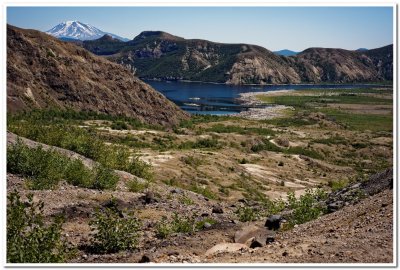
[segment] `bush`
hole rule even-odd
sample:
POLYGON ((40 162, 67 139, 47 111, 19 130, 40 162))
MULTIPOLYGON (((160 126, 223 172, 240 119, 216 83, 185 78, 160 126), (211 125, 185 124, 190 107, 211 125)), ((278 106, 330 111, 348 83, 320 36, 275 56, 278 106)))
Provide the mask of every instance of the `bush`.
POLYGON ((65 173, 65 179, 68 183, 73 185, 76 186, 88 188, 91 188, 93 184, 93 178, 94 176, 92 171, 85 166, 81 160, 75 159, 77 160, 72 160, 66 168, 65 173))
POLYGON ((205 223, 208 223, 212 225, 217 223, 218 222, 213 219, 209 218, 206 218, 200 221, 196 222, 195 227, 196 230, 199 231, 205 228, 205 223))
POLYGON ((24 144, 19 139, 17 143, 7 148, 7 170, 12 173, 23 175, 29 179, 30 188, 35 189, 47 189, 52 188, 58 184, 60 180, 65 180, 70 184, 82 187, 100 189, 114 189, 119 179, 113 170, 100 165, 93 169, 89 169, 83 164, 81 160, 76 159, 72 160, 54 150, 45 150, 41 147, 31 148, 24 144))
POLYGON ((127 126, 126 122, 122 121, 116 121, 111 124, 111 129, 118 130, 127 130, 128 128, 128 124, 127 126))
POLYGON ((235 212, 241 222, 256 221, 259 217, 259 211, 256 210, 256 209, 249 207, 239 207, 235 212))
POLYGON ((95 171, 95 175, 91 188, 103 190, 101 189, 115 189, 116 185, 119 181, 119 177, 114 173, 114 171, 101 165, 99 165, 93 170, 95 171))
POLYGON ((330 181, 328 182, 328 186, 330 187, 333 192, 340 190, 344 188, 348 185, 349 181, 344 179, 342 180, 334 181, 330 181))
POLYGON ((139 157, 135 156, 131 158, 131 159, 127 164, 125 168, 121 169, 124 170, 138 177, 146 179, 150 181, 153 179, 154 175, 151 165, 145 162, 140 160, 139 157))
POLYGON ((94 218, 90 223, 93 236, 92 243, 94 250, 99 253, 113 253, 125 250, 133 250, 138 245, 138 232, 140 228, 140 222, 135 218, 131 216, 127 217, 120 217, 119 213, 115 209, 107 208, 103 212, 97 211, 94 218))
MULTIPOLYGON (((21 136, 46 144, 59 147, 73 151, 98 162, 107 167, 114 169, 128 171, 136 176, 151 179, 151 166, 140 162, 137 158, 129 159, 130 153, 127 147, 119 145, 110 145, 105 143, 100 135, 98 135, 94 129, 80 128, 67 124, 67 120, 63 120, 62 116, 68 119, 85 119, 84 117, 96 119, 100 117, 96 114, 76 114, 72 112, 54 112, 37 112, 30 116, 23 115, 9 117, 8 129, 13 132, 21 136), (51 118, 53 115, 60 118, 51 118)), ((128 122, 131 126, 137 126, 132 119, 124 121, 119 121, 124 123, 128 122)))
POLYGON ((156 225, 156 236, 159 238, 163 239, 168 237, 172 232, 172 228, 169 223, 167 217, 163 216, 161 220, 156 225))
POLYGON ((58 263, 65 262, 67 258, 73 255, 72 250, 67 247, 65 242, 61 237, 61 228, 63 221, 60 217, 55 218, 50 224, 45 225, 43 219, 43 202, 33 203, 33 195, 28 195, 28 201, 23 202, 17 192, 13 192, 8 195, 7 218, 7 262, 12 263, 58 263))
POLYGON ((64 176, 64 169, 69 166, 70 160, 53 150, 45 151, 42 147, 30 148, 18 140, 17 143, 7 148, 7 171, 11 173, 20 174, 26 177, 30 180, 30 187, 34 189, 46 189, 54 187, 64 176))
POLYGON ((190 166, 194 168, 196 168, 201 165, 203 164, 203 160, 197 157, 193 156, 184 156, 186 157, 181 157, 181 161, 190 166))
POLYGON ((194 185, 189 186, 189 188, 188 189, 193 192, 200 194, 207 198, 212 199, 217 199, 217 195, 211 191, 212 190, 208 187, 202 187, 199 185, 194 184, 194 185))
POLYGON ((292 226, 310 221, 317 218, 326 212, 326 205, 321 203, 321 200, 325 199, 327 195, 323 190, 318 189, 313 191, 313 190, 308 189, 304 195, 301 195, 299 199, 296 198, 293 192, 288 192, 288 208, 294 210, 289 220, 289 224, 292 226))
POLYGON ((148 188, 149 184, 146 180, 146 182, 141 182, 136 179, 131 179, 127 184, 127 186, 130 192, 141 192, 146 189, 148 188))
POLYGON ((166 238, 173 233, 190 233, 194 231, 195 229, 195 221, 193 217, 188 217, 180 216, 176 213, 174 213, 172 219, 173 220, 170 220, 164 216, 162 217, 161 221, 158 222, 156 226, 156 236, 161 239, 166 238))

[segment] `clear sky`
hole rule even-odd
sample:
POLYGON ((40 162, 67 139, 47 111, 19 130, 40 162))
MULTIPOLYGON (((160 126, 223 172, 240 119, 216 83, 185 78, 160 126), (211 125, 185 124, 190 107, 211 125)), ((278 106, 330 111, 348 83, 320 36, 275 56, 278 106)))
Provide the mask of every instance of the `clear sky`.
POLYGON ((62 21, 75 20, 90 24, 104 31, 131 39, 142 31, 149 30, 160 30, 186 38, 197 38, 226 43, 247 43, 259 45, 271 50, 289 49, 296 51, 301 51, 310 47, 322 47, 351 49, 366 48, 376 48, 393 43, 393 7, 7 7, 7 23, 20 27, 46 31, 62 21))

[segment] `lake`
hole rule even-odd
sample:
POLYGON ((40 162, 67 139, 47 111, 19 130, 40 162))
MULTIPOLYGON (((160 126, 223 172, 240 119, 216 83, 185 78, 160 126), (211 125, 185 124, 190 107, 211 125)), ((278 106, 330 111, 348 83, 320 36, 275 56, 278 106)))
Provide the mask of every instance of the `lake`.
POLYGON ((377 85, 354 84, 326 85, 328 84, 318 85, 276 85, 254 86, 238 86, 219 84, 192 82, 162 81, 152 81, 146 80, 145 82, 149 84, 154 88, 163 94, 169 99, 186 111, 193 114, 208 114, 219 115, 237 113, 249 109, 249 106, 245 106, 236 100, 241 93, 252 92, 262 92, 287 89, 301 90, 302 89, 311 89, 332 88, 337 89, 367 87, 376 87, 377 85))

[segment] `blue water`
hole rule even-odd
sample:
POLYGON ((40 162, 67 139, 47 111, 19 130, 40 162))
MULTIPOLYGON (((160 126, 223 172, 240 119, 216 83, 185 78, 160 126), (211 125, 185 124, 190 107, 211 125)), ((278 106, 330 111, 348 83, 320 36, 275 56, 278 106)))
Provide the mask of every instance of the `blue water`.
POLYGON ((190 113, 197 114, 207 114, 220 115, 236 113, 249 109, 249 106, 245 106, 236 100, 239 96, 239 94, 249 92, 262 92, 278 90, 291 89, 297 90, 306 89, 311 89, 332 88, 337 89, 367 87, 376 87, 376 85, 370 85, 356 84, 348 85, 344 84, 336 85, 277 85, 255 86, 236 86, 221 84, 200 83, 188 82, 164 81, 145 81, 149 84, 179 106, 184 110, 190 113))

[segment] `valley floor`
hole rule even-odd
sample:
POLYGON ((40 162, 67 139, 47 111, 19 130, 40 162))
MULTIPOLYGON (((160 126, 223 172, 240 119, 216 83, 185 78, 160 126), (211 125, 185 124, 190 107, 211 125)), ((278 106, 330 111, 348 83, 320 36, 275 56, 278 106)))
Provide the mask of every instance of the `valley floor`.
POLYGON ((236 230, 252 224, 262 227, 267 215, 273 212, 267 205, 287 201, 290 191, 297 197, 305 194, 307 190, 323 189, 327 192, 341 189, 351 184, 362 182, 372 174, 392 167, 393 148, 392 117, 392 91, 385 89, 358 89, 352 90, 310 90, 253 95, 258 101, 280 105, 283 109, 278 118, 260 120, 235 117, 196 116, 172 130, 140 125, 127 119, 54 114, 49 116, 42 112, 10 117, 8 124, 9 145, 16 143, 17 135, 33 140, 24 142, 34 148, 41 144, 57 146, 59 151, 73 159, 83 159, 86 167, 94 167, 98 162, 118 171, 119 180, 114 189, 95 189, 81 183, 77 185, 67 181, 61 181, 50 188, 32 190, 27 176, 8 169, 7 192, 18 190, 23 198, 33 192, 35 201, 44 201, 44 215, 48 220, 58 214, 67 216, 62 228, 63 238, 78 248, 77 255, 69 262, 139 262, 147 253, 153 262, 186 262, 190 263, 211 262, 270 262, 313 263, 392 262, 392 232, 393 203, 392 192, 388 190, 307 223, 295 226, 292 230, 278 232, 275 242, 264 247, 206 256, 205 252, 216 244, 231 243, 236 230), (108 254, 95 254, 88 249, 91 237, 90 221, 96 209, 106 207, 114 197, 120 211, 133 211, 142 222, 137 250, 108 254), (189 233, 177 232, 159 238, 159 230, 165 216, 169 221, 174 214, 187 219, 192 218, 198 229, 189 233), (138 159, 139 168, 119 165, 119 146, 138 159), (94 154, 89 151, 94 139, 105 148, 94 154), (241 214, 242 209, 250 209, 255 216, 248 219, 241 214), (142 163, 152 165, 148 169, 142 163))

